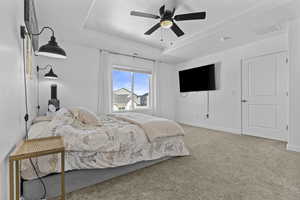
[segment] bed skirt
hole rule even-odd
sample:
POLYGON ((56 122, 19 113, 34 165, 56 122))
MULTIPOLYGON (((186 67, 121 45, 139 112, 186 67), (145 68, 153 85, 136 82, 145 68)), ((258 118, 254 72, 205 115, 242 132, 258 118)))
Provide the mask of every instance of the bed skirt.
MULTIPOLYGON (((100 183, 113 178, 119 176, 147 167, 171 158, 172 157, 166 157, 155 160, 139 162, 131 165, 123 166, 114 168, 100 169, 73 170, 65 173, 65 182, 66 194, 74 191, 80 189, 93 185, 100 183)), ((42 197, 43 193, 43 187, 38 179, 31 180, 26 180, 22 181, 22 194, 25 200, 38 200, 42 197)), ((60 195, 60 187, 61 189, 60 180, 61 179, 60 174, 53 174, 42 178, 45 184, 47 192, 46 198, 52 198, 56 197, 60 195)))

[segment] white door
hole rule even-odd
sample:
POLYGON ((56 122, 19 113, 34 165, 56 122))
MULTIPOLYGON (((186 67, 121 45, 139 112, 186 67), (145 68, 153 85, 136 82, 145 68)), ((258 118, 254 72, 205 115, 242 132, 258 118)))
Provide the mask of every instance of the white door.
POLYGON ((287 53, 278 53, 275 54, 243 60, 242 71, 242 134, 287 141, 288 132, 288 79, 289 71, 287 53))

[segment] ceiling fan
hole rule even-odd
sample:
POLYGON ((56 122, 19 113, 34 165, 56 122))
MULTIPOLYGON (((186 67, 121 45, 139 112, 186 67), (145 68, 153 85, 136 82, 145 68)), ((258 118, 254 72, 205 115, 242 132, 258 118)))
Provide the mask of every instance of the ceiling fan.
POLYGON ((199 12, 191 13, 176 15, 174 17, 175 12, 175 8, 172 9, 174 10, 169 10, 165 9, 165 5, 163 5, 159 10, 159 12, 160 16, 152 14, 136 11, 132 11, 129 13, 133 16, 143 17, 147 18, 160 19, 160 22, 156 24, 146 32, 143 34, 148 35, 149 35, 161 27, 166 29, 170 28, 177 36, 178 37, 179 37, 185 34, 184 33, 177 25, 174 21, 198 20, 204 20, 206 17, 206 12, 199 12))

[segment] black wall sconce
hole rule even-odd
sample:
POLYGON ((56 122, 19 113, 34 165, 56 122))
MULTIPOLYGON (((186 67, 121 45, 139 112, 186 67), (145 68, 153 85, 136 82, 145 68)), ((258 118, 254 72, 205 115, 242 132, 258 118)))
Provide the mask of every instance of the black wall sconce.
POLYGON ((52 67, 53 66, 49 64, 44 67, 40 67, 38 66, 36 67, 37 73, 37 105, 38 103, 37 107, 38 111, 37 111, 39 115, 40 106, 39 101, 39 81, 40 83, 39 79, 40 71, 44 71, 50 68, 49 73, 48 71, 45 75, 44 73, 44 78, 52 80, 57 80, 58 78, 58 77, 54 72, 52 67))
POLYGON ((48 43, 39 47, 39 49, 37 53, 37 55, 45 56, 53 58, 65 59, 67 57, 66 53, 58 44, 54 35, 54 31, 51 27, 47 26, 43 27, 39 33, 27 33, 26 30, 25 26, 21 26, 21 37, 24 38, 25 38, 25 34, 30 34, 34 36, 38 36, 42 34, 46 28, 52 32, 52 34, 48 43))
POLYGON ((39 71, 43 71, 48 69, 50 68, 49 72, 48 72, 43 76, 47 79, 51 79, 54 80, 58 79, 58 77, 54 72, 52 66, 53 65, 49 65, 50 64, 46 65, 46 66, 42 68, 38 66, 37 67, 37 77, 39 80, 39 71))

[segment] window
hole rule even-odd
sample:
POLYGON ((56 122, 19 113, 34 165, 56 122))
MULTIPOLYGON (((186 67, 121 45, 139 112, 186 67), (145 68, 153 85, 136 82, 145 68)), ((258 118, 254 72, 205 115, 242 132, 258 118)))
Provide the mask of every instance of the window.
POLYGON ((130 111, 140 109, 151 109, 151 84, 152 76, 150 72, 144 72, 133 70, 122 69, 114 68, 112 72, 112 79, 113 97, 112 99, 113 111, 130 111))

